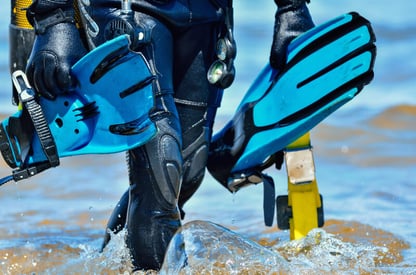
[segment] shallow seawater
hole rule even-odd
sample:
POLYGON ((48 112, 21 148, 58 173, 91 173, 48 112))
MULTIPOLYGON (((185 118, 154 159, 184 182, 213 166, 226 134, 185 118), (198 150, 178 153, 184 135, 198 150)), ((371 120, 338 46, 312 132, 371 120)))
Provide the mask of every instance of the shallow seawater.
MULTIPOLYGON (((232 195, 207 175, 200 189, 185 207, 186 215, 183 228, 176 237, 161 273, 200 274, 416 274, 416 96, 416 59, 411 58, 416 45, 414 13, 416 2, 400 0, 392 7, 389 0, 365 1, 352 0, 343 2, 313 1, 309 6, 318 23, 346 11, 355 10, 368 17, 373 23, 377 38, 378 54, 374 81, 357 97, 312 131, 312 137, 319 189, 324 201, 325 226, 310 232, 306 238, 296 241, 289 241, 289 232, 276 229, 276 221, 272 227, 265 227, 263 221, 261 184, 243 189, 232 195), (186 258, 176 251, 182 237, 185 242, 186 258)), ((127 174, 124 154, 94 155, 62 159, 60 166, 18 183, 8 183, 0 188, 0 274, 130 274, 129 256, 124 243, 125 232, 116 235, 104 251, 99 253, 106 222, 114 206, 127 187, 127 174)), ((238 42, 237 75, 235 85, 225 94, 216 125, 217 130, 228 120, 247 87, 267 60, 273 20, 273 0, 261 7, 254 1, 236 1, 236 37, 238 42)), ((7 25, 9 21, 7 4, 0 11, 0 119, 16 110, 10 103, 11 86, 8 69, 7 25)), ((285 169, 267 171, 275 180, 278 195, 287 194, 285 169)), ((0 177, 9 175, 11 171, 0 157, 0 177)))
MULTIPOLYGON (((313 231, 304 239, 290 242, 288 232, 272 227, 265 227, 262 220, 262 189, 260 185, 245 188, 232 195, 218 184, 208 175, 204 184, 185 208, 187 213, 181 236, 184 238, 188 264, 182 269, 180 258, 171 256, 166 260, 166 274, 173 274, 172 270, 186 274, 414 274, 416 254, 414 247, 416 242, 414 214, 416 209, 414 195, 416 188, 413 168, 416 161, 414 156, 405 149, 416 146, 414 119, 416 115, 416 107, 399 106, 360 122, 364 129, 356 126, 341 128, 337 125, 323 124, 312 131, 320 192, 323 196, 326 222, 324 227, 313 231), (377 153, 367 143, 375 144, 373 139, 384 140, 385 149, 377 153), (400 129, 409 129, 409 137, 400 133, 400 129), (388 125, 397 118, 394 129, 388 125), (383 116, 385 123, 377 123, 383 116), (396 147, 397 151, 390 150, 389 146, 396 147)), ((126 180, 123 154, 107 156, 83 156, 64 160, 61 167, 52 169, 29 180, 3 185, 0 194, 2 221, 0 225, 0 272, 7 274, 120 274, 129 273, 129 256, 123 240, 124 232, 116 236, 103 253, 99 252, 106 220, 126 185, 126 180)), ((278 194, 285 194, 285 173, 281 171, 269 171, 276 181, 278 194)), ((3 163, 0 168, 0 172, 3 176, 10 171, 3 163)))
POLYGON ((326 229, 314 229, 303 239, 295 241, 279 241, 255 237, 248 239, 221 226, 201 221, 196 221, 186 224, 183 228, 181 234, 185 241, 185 255, 180 262, 178 257, 172 256, 172 262, 170 262, 171 251, 173 256, 178 249, 173 244, 161 273, 172 274, 178 273, 187 274, 279 274, 319 274, 364 273, 373 274, 377 272, 389 274, 393 271, 388 265, 402 261, 398 251, 408 248, 407 244, 393 237, 390 233, 357 223, 346 223, 342 221, 330 220, 326 229))

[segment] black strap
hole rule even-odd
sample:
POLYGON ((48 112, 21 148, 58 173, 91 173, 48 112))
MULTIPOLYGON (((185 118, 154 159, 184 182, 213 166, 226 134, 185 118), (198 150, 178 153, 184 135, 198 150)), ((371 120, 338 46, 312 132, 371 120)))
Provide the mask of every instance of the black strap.
POLYGON ((40 105, 33 99, 23 103, 28 112, 31 118, 36 132, 40 140, 41 145, 44 152, 48 160, 52 167, 59 166, 59 160, 57 148, 49 127, 42 110, 40 105))
POLYGON ((1 186, 6 183, 15 179, 13 177, 12 175, 8 176, 7 176, 0 179, 0 186, 1 186))
POLYGON ((275 202, 275 186, 273 178, 257 169, 255 169, 241 173, 237 173, 233 175, 228 183, 227 187, 231 192, 235 192, 244 187, 255 184, 263 183, 263 203, 264 221, 266 226, 272 226, 273 224, 276 203, 275 202))
POLYGON ((22 71, 18 71, 13 74, 13 81, 19 94, 19 98, 25 109, 27 110, 32 122, 37 135, 38 135, 42 148, 46 156, 51 167, 55 167, 59 165, 59 160, 58 151, 53 137, 41 107, 37 102, 35 98, 35 93, 30 86, 26 77, 22 71))
POLYGON ((263 201, 264 221, 266 226, 272 226, 273 224, 275 208, 276 203, 275 202, 275 187, 274 182, 272 177, 262 173, 263 189, 263 201))
POLYGON ((46 32, 47 28, 56 25, 60 23, 68 23, 75 24, 75 20, 74 16, 75 12, 71 10, 67 11, 65 11, 59 8, 49 13, 41 19, 40 18, 36 18, 34 14, 32 14, 33 18, 33 26, 35 30, 36 34, 42 34, 46 32))

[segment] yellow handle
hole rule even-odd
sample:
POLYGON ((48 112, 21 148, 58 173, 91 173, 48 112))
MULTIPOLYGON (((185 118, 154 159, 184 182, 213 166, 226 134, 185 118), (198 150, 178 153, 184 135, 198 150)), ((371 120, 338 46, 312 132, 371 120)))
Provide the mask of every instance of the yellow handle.
POLYGON ((322 204, 315 175, 315 169, 313 161, 313 156, 310 138, 310 134, 308 133, 291 144, 286 149, 285 155, 287 172, 288 174, 288 205, 292 210, 292 216, 289 221, 290 233, 290 238, 293 240, 299 239, 305 237, 309 231, 319 226, 319 222, 318 209, 322 210, 322 204))

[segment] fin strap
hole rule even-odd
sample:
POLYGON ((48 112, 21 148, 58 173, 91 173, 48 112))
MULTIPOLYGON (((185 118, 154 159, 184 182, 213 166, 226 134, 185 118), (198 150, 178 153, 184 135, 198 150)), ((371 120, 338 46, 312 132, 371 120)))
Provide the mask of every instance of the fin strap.
POLYGON ((56 145, 40 105, 33 99, 23 103, 28 112, 30 116, 44 152, 48 160, 52 167, 59 166, 59 159, 56 145))
POLYGON ((9 176, 7 176, 0 179, 0 186, 1 186, 6 183, 10 181, 13 181, 14 179, 15 178, 11 175, 9 176))
POLYGON ((263 197, 263 203, 264 219, 265 225, 271 227, 273 224, 275 208, 275 187, 274 182, 272 177, 262 173, 263 189, 264 196, 263 197))
POLYGON ((50 167, 55 167, 59 165, 59 160, 58 151, 53 137, 41 107, 35 100, 35 93, 29 84, 25 74, 21 71, 17 71, 13 73, 13 81, 19 94, 19 98, 22 103, 28 112, 31 119, 36 132, 38 136, 43 150, 48 160, 50 167))
POLYGON ((232 192, 236 192, 240 189, 254 184, 255 185, 263 182, 263 203, 264 221, 266 226, 272 226, 273 224, 275 208, 276 205, 275 200, 275 186, 273 178, 257 169, 255 169, 239 174, 235 174, 228 183, 227 189, 232 192))

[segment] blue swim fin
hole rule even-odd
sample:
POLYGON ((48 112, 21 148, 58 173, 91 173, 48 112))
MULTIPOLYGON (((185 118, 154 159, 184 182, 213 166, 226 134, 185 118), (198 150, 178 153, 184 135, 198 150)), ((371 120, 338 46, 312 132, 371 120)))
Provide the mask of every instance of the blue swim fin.
POLYGON ((355 13, 349 13, 336 18, 328 22, 313 28, 292 41, 288 48, 287 63, 283 70, 279 72, 267 65, 260 73, 240 103, 233 117, 222 130, 213 136, 208 161, 208 170, 217 180, 227 188, 229 181, 247 174, 254 172, 253 177, 260 174, 255 171, 261 171, 270 164, 273 155, 280 151, 306 133, 328 116, 343 105, 355 97, 373 78, 373 68, 376 54, 375 37, 369 21, 355 13))
MULTIPOLYGON (((19 71, 13 73, 13 79, 15 86, 19 93, 23 109, 3 121, 0 125, 0 149, 4 159, 11 168, 16 168, 13 172, 13 176, 8 178, 16 181, 31 176, 51 167, 59 165, 59 158, 84 154, 99 154, 121 152, 141 145, 148 141, 156 132, 156 127, 151 121, 148 114, 150 110, 154 105, 154 101, 151 82, 155 79, 145 58, 140 54, 129 50, 129 40, 127 36, 121 36, 107 42, 93 50, 76 63, 72 68, 72 74, 79 81, 75 91, 58 97, 52 101, 37 96, 29 84, 23 72, 19 71)), ((0 185, 5 182, 0 181, 0 185)))

